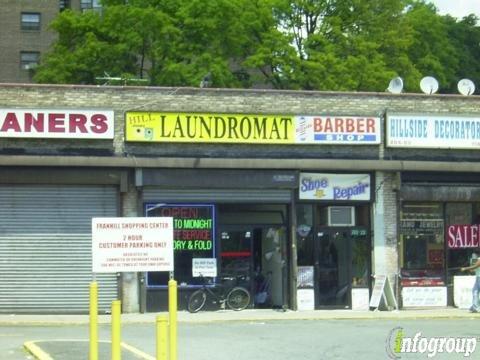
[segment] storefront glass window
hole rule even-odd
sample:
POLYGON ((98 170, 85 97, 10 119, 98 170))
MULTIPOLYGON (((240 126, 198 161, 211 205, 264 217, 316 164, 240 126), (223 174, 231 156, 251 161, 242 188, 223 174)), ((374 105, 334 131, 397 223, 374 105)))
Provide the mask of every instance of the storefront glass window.
MULTIPOLYGON (((192 272, 192 259, 197 258, 215 258, 215 209, 214 205, 195 204, 191 205, 183 204, 146 204, 146 216, 173 217, 174 225, 174 277, 180 286, 194 285, 202 282, 198 278, 194 278, 192 272)), ((165 287, 168 283, 169 277, 169 273, 165 272, 149 272, 147 275, 147 286, 152 287, 165 287)))
POLYGON ((313 205, 307 204, 299 204, 297 207, 297 264, 300 266, 314 266, 313 254, 314 256, 313 241, 313 205))
POLYGON ((405 203, 402 207, 400 223, 400 240, 402 248, 401 264, 402 270, 420 270, 425 271, 420 275, 437 274, 441 274, 444 267, 444 231, 443 208, 443 204, 423 203, 405 203))
POLYGON ((479 204, 465 203, 446 203, 446 223, 447 235, 446 233, 448 252, 448 274, 450 283, 453 275, 465 275, 465 273, 461 273, 459 269, 461 267, 468 266, 473 252, 478 250, 479 234, 477 225, 479 224, 479 204))

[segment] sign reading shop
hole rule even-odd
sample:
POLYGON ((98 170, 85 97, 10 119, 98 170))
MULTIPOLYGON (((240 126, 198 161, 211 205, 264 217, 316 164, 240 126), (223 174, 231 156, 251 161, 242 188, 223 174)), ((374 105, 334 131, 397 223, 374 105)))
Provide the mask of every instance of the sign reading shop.
POLYGON ((126 112, 126 141, 147 142, 249 143, 258 144, 377 144, 381 143, 380 134, 380 123, 379 118, 344 116, 301 116, 279 115, 223 114, 136 112, 126 112))
POLYGON ((397 114, 387 114, 386 123, 386 132, 387 136, 386 143, 388 147, 437 148, 468 149, 476 149, 480 148, 480 117, 442 116, 413 115, 397 114))
POLYGON ((80 139, 113 139, 114 135, 114 112, 102 110, 89 110, 41 109, 0 109, 0 138, 57 138, 80 139))
POLYGON ((348 201, 370 201, 371 186, 370 174, 338 174, 316 173, 300 173, 299 196, 299 200, 325 200, 348 201))

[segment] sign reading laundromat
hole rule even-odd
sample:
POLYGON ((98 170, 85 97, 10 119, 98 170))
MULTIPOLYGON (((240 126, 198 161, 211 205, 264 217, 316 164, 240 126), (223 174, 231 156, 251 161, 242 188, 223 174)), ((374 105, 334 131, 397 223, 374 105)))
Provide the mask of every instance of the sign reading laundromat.
POLYGON ((380 118, 370 117, 321 115, 317 116, 303 116, 254 114, 192 113, 126 112, 126 141, 147 142, 247 143, 260 144, 380 144, 380 118))
POLYGON ((369 174, 339 174, 317 173, 300 173, 299 195, 299 199, 304 200, 327 200, 350 201, 370 201, 371 186, 369 174))
POLYGON ((394 114, 388 114, 386 120, 386 143, 388 147, 421 148, 440 148, 463 149, 480 149, 480 117, 442 116, 394 114))

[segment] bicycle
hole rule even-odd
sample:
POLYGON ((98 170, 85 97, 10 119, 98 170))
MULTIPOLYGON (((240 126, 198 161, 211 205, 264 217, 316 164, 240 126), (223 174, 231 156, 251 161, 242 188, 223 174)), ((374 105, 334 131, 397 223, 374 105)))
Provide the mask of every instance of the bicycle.
POLYGON ((222 283, 216 284, 212 287, 207 286, 206 282, 203 283, 201 288, 193 292, 190 296, 188 302, 188 312, 195 313, 203 309, 207 302, 207 298, 210 298, 212 303, 217 304, 221 308, 225 308, 226 304, 231 310, 240 311, 248 307, 251 298, 250 293, 246 288, 237 285, 240 277, 221 277, 222 283))

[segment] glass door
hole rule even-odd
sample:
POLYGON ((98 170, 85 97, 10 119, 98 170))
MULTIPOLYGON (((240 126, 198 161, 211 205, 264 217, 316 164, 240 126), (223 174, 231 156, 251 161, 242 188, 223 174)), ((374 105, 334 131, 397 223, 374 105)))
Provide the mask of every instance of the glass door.
POLYGON ((345 308, 351 308, 351 291, 352 287, 356 287, 369 288, 370 272, 371 265, 370 256, 370 246, 366 229, 358 228, 320 228, 316 233, 316 239, 314 248, 315 276, 315 300, 316 308, 328 307, 345 308))
POLYGON ((315 284, 315 297, 316 307, 323 307, 327 306, 331 307, 348 308, 350 303, 351 267, 350 260, 349 238, 347 230, 318 230, 315 253, 315 275, 316 279, 315 284))

